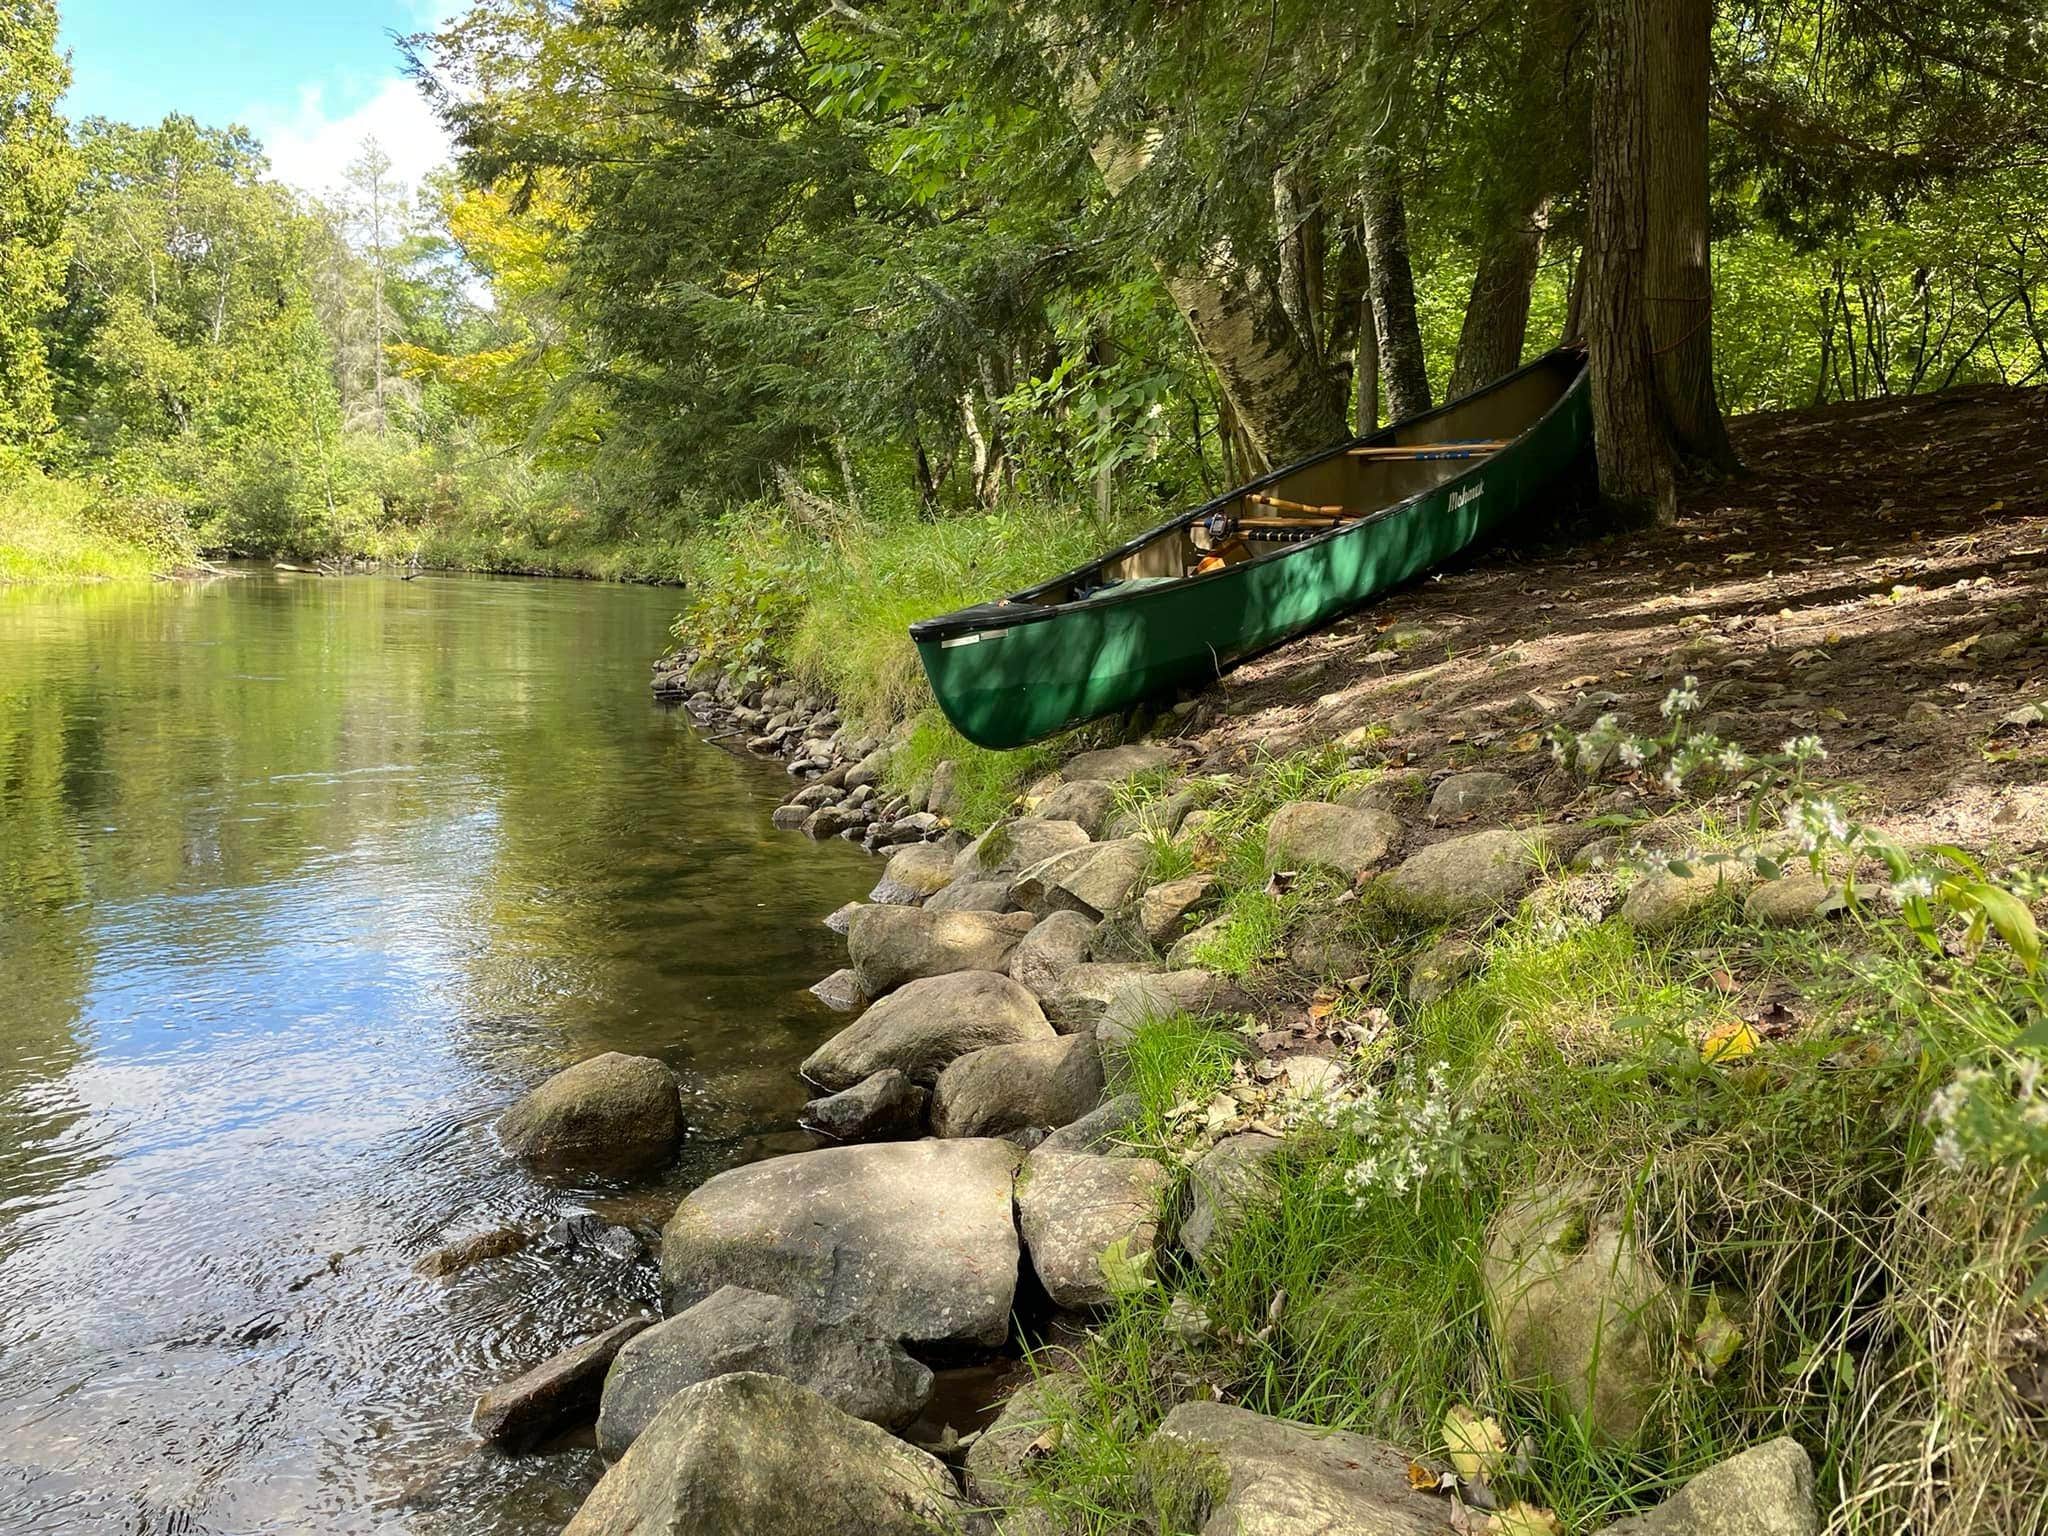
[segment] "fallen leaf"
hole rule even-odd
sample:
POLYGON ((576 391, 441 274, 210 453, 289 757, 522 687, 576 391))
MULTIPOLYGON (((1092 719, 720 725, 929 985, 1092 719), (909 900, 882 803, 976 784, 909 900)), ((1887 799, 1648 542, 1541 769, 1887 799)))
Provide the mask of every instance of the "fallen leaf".
POLYGON ((1710 1293, 1701 1321, 1694 1330, 1690 1345, 1690 1352, 1701 1374, 1710 1379, 1732 1358, 1743 1342, 1743 1330, 1725 1313, 1718 1293, 1710 1293))
POLYGON ((1710 1064, 1736 1060, 1754 1054, 1758 1044, 1757 1036, 1749 1024, 1741 1020, 1725 1021, 1708 1032, 1701 1044, 1701 1060, 1710 1064))
POLYGON ((1485 1528, 1491 1536, 1562 1536, 1562 1526, 1557 1516, 1550 1509, 1518 1501, 1491 1515, 1485 1528))
POLYGON ((1438 1475, 1420 1462, 1410 1460, 1407 1470, 1409 1483, 1412 1489, 1419 1491, 1435 1491, 1438 1486, 1438 1475))
POLYGON ((1499 1466, 1507 1451, 1505 1436, 1497 1420, 1491 1417, 1482 1417, 1464 1404, 1452 1406, 1446 1415, 1442 1428, 1443 1441, 1452 1463, 1459 1476, 1468 1481, 1482 1480, 1499 1466))
POLYGON ((1053 1454, 1061 1445, 1063 1438, 1063 1424, 1056 1423, 1051 1425, 1027 1445, 1023 1454, 1026 1460, 1040 1460, 1053 1454))

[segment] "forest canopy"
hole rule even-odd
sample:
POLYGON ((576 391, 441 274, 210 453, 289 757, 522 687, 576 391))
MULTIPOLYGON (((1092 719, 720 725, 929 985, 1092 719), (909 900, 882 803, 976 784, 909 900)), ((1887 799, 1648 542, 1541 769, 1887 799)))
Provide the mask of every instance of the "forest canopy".
POLYGON ((726 519, 957 518, 1028 506, 1077 522, 1125 521, 1486 381, 1569 336, 1631 349, 1662 403, 1632 430, 1603 415, 1625 491, 1627 432, 1661 422, 1655 475, 1726 472, 1723 414, 2047 376, 2048 12, 2038 0, 1960 0, 1938 8, 1876 0, 1395 0, 937 6, 878 0, 702 7, 679 0, 489 0, 404 43, 413 74, 456 136, 458 166, 422 187, 402 187, 373 141, 331 195, 309 198, 272 180, 260 143, 233 124, 67 122, 51 0, 7 0, 1 12, 0 447, 12 472, 89 481, 105 517, 163 547, 673 573, 673 541, 726 519))

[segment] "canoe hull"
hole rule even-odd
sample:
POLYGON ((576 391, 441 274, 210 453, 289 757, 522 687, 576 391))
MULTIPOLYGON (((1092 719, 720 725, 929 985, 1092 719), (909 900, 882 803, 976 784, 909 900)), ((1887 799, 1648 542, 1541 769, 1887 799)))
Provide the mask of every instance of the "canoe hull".
POLYGON ((1322 625, 1512 524, 1583 458, 1592 440, 1589 397, 1582 372, 1553 409, 1501 451, 1406 502, 1264 559, 1130 593, 1108 602, 1074 603, 1008 616, 979 629, 912 632, 938 704, 952 725, 971 742, 993 749, 1013 748, 1179 689, 1209 684, 1233 663, 1322 625))

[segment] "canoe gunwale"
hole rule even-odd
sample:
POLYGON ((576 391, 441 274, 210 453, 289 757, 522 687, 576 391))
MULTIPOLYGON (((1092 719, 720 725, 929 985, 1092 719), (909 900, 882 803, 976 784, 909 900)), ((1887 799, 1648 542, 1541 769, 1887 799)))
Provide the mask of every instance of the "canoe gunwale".
POLYGON ((1578 348, 1558 347, 1515 370, 1433 410, 1342 441, 1228 489, 1213 498, 1144 531, 1085 564, 1009 596, 911 623, 909 635, 920 646, 965 635, 1046 622, 1081 612, 1097 611, 1159 595, 1160 587, 1135 587, 1127 592, 1054 604, 1032 603, 1033 597, 1134 552, 1166 533, 1195 523, 1223 506, 1294 473, 1410 427, 1436 419, 1527 376, 1564 362, 1573 368, 1559 397, 1496 451, 1476 458, 1455 474, 1412 495, 1237 564, 1170 582, 1171 590, 1182 591, 1242 575, 1253 568, 1288 559, 1399 515, 1442 492, 1453 489, 1518 451, 1571 401, 1571 395, 1585 383, 1585 354, 1578 348))

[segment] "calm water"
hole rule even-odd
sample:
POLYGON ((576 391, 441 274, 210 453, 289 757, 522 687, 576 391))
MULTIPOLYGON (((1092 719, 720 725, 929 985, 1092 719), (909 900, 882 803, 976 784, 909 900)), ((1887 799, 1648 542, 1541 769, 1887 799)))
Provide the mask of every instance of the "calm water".
POLYGON ((842 959, 820 916, 873 883, 873 864, 846 845, 813 846, 766 827, 784 776, 701 744, 645 687, 675 594, 561 582, 260 575, 199 586, 0 592, 0 1532, 530 1532, 558 1530, 594 1471, 587 1449, 516 1460, 472 1454, 464 1423, 472 1395, 653 1295, 653 1266, 588 1246, 493 1259, 445 1282, 414 1273, 422 1255, 464 1235, 591 1210, 649 1231, 708 1172, 794 1139, 795 1063, 837 1025, 802 989, 842 959), (663 1057, 683 1074, 694 1133, 676 1174, 652 1190, 546 1185, 505 1163, 489 1134, 495 1113, 549 1071, 610 1047, 663 1057))

